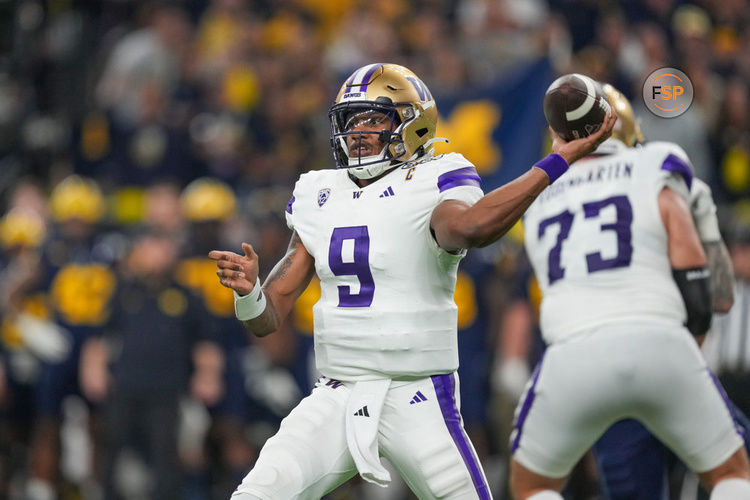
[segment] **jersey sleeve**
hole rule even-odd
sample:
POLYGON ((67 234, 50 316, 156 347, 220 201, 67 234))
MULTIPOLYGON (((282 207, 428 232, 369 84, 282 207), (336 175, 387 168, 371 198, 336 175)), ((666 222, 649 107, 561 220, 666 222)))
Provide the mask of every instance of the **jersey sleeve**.
POLYGON ((294 223, 293 216, 295 197, 296 196, 292 195, 286 206, 285 214, 287 225, 291 230, 294 230, 294 223))
POLYGON ((453 153, 439 158, 438 165, 438 173, 436 181, 436 186, 439 192, 439 203, 448 200, 458 200, 463 201, 471 205, 475 204, 484 194, 481 188, 481 179, 474 165, 463 157, 462 155, 453 153))
POLYGON ((693 180, 693 169, 690 161, 684 150, 676 144, 664 142, 656 142, 645 145, 652 167, 652 173, 655 182, 659 190, 664 187, 668 187, 676 192, 687 201, 689 201, 690 193, 689 195, 693 180))
POLYGON ((306 175, 302 174, 295 184, 293 192, 291 197, 286 205, 285 214, 287 225, 291 230, 295 230, 295 212, 300 204, 297 202, 303 194, 305 185, 306 175))

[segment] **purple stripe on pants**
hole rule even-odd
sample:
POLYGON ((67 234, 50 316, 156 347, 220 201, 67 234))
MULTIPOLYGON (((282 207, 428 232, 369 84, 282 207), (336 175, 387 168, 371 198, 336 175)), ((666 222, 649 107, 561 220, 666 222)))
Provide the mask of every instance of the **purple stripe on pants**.
POLYGON ((511 452, 514 453, 518 448, 524 424, 535 398, 535 389, 540 373, 543 360, 543 355, 535 369, 532 383, 527 392, 520 411, 514 425, 515 436, 511 445, 511 452))
POLYGON ((707 369, 709 374, 716 387, 719 392, 733 422, 736 431, 744 440, 745 436, 744 430, 735 417, 734 410, 729 398, 720 382, 713 372, 708 368, 707 369))
POLYGON ((455 388, 454 374, 431 376, 443 417, 450 434, 459 451, 462 458, 469 472, 476 491, 480 500, 491 500, 491 496, 478 459, 468 438, 464 431, 460 414, 457 408, 454 392, 455 388))

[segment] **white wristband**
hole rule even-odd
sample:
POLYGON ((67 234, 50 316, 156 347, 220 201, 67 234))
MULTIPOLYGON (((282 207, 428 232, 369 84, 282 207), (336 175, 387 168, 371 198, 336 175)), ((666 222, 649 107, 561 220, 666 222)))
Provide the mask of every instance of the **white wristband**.
POLYGON ((256 279, 255 285, 249 294, 244 296, 239 295, 234 290, 234 304, 236 317, 241 321, 245 321, 253 319, 261 315, 265 309, 267 303, 265 295, 262 292, 259 279, 256 279))

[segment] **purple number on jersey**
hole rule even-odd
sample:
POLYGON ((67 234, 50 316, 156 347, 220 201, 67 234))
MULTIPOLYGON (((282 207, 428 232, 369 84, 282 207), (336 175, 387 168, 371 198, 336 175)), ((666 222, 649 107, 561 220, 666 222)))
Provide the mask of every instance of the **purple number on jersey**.
MULTIPOLYGON (((632 207, 627 196, 617 195, 606 199, 583 204, 584 218, 588 219, 598 217, 602 209, 610 205, 614 206, 616 210, 616 219, 614 223, 600 224, 600 232, 615 231, 617 238, 617 253, 614 258, 607 259, 603 258, 600 252, 591 253, 586 255, 587 269, 589 273, 629 266, 631 262, 633 252, 631 227, 633 219, 632 207)), ((542 238, 548 227, 554 224, 559 224, 560 228, 555 245, 550 250, 548 257, 548 280, 550 285, 565 276, 565 270, 561 264, 562 244, 569 234, 575 215, 566 210, 558 214, 545 219, 540 222, 538 230, 538 238, 542 238)))
POLYGON ((568 237, 573 221, 574 215, 567 210, 548 218, 541 221, 538 230, 538 238, 542 238, 548 227, 553 224, 559 224, 560 228, 555 245, 552 248, 548 256, 548 279, 550 284, 564 277, 565 271, 561 265, 561 253, 563 241, 568 237))
POLYGON ((597 217, 603 208, 613 204, 616 209, 616 218, 615 223, 601 224, 600 228, 602 232, 607 231, 615 231, 617 236, 617 255, 610 259, 603 259, 600 252, 586 254, 587 267, 590 273, 602 270, 630 266, 633 251, 631 226, 633 219, 632 208, 627 196, 620 195, 594 202, 583 204, 585 218, 597 217))
POLYGON ((350 285, 338 285, 339 299, 338 307, 370 307, 374 296, 374 280, 369 267, 369 250, 370 240, 367 226, 337 227, 332 233, 329 251, 329 267, 335 276, 357 276, 360 283, 360 291, 352 295, 350 285), (344 262, 342 253, 344 240, 353 240, 353 262, 344 262))

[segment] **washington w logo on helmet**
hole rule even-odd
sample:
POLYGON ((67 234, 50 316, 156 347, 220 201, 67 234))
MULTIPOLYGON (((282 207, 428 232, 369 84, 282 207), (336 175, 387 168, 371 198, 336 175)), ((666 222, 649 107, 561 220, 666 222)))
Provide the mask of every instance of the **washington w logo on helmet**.
POLYGON ((331 143, 337 168, 347 168, 353 176, 363 179, 371 179, 392 168, 433 154, 433 142, 441 140, 435 137, 438 116, 437 107, 429 89, 412 71, 400 65, 377 63, 359 68, 350 75, 342 86, 335 101, 329 112, 331 128, 331 143), (363 137, 367 135, 375 135, 383 146, 380 151, 373 151, 365 147, 363 137))

